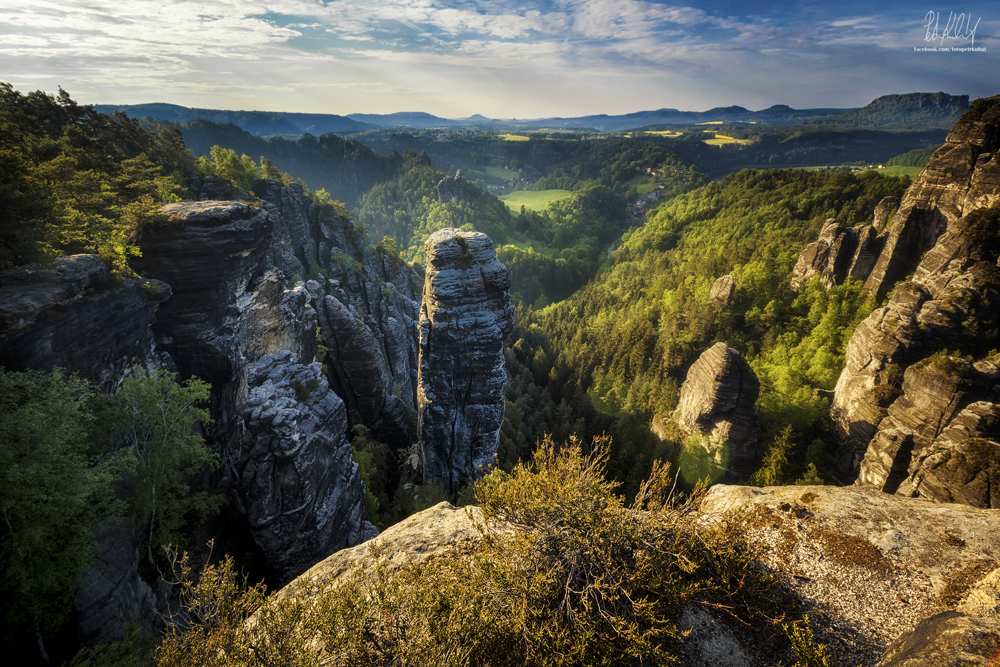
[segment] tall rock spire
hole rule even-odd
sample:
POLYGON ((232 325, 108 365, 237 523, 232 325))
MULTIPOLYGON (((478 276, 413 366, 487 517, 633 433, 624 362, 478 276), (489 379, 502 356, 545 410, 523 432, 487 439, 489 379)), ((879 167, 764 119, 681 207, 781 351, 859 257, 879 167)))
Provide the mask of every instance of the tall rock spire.
POLYGON ((504 390, 506 382, 502 341, 512 330, 514 309, 509 294, 510 281, 507 269, 496 257, 494 245, 486 234, 449 229, 434 232, 425 243, 427 262, 420 321, 420 341, 418 391, 420 446, 425 478, 441 483, 449 493, 455 494, 464 483, 480 474, 494 460, 504 415, 504 390))

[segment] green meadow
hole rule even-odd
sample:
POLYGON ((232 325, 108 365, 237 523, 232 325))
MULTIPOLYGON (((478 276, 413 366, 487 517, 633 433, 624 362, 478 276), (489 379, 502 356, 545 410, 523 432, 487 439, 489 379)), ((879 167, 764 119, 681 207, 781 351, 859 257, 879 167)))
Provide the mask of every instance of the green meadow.
POLYGON ((503 195, 499 199, 505 203, 512 211, 519 212, 522 205, 527 209, 539 211, 543 210, 551 203, 572 196, 573 192, 568 190, 558 189, 548 189, 550 190, 532 191, 518 191, 503 195))

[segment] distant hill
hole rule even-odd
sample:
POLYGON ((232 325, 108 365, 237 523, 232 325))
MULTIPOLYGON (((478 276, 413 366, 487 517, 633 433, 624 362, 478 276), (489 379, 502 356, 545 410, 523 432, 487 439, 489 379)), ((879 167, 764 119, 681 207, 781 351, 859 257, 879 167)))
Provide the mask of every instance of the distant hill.
POLYGON ((942 92, 936 93, 916 93, 881 96, 863 108, 855 109, 833 117, 813 121, 814 124, 854 127, 938 127, 951 128, 969 107, 969 95, 952 95, 942 92))
POLYGON ((299 135, 307 133, 318 136, 326 133, 345 134, 378 128, 382 126, 337 115, 329 114, 256 111, 236 111, 189 108, 173 104, 154 103, 134 105, 95 105, 95 109, 103 113, 121 111, 134 118, 150 117, 173 122, 184 122, 199 119, 221 124, 235 124, 253 135, 266 136, 286 134, 299 135))

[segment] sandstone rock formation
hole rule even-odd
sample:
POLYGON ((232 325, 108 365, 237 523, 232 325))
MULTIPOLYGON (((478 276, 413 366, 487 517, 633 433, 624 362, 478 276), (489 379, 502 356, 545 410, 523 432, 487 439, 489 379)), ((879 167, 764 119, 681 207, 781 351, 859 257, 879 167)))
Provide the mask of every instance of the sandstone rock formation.
POLYGON ((513 327, 513 307, 509 294, 510 281, 506 267, 497 259, 493 243, 484 233, 446 229, 433 233, 425 243, 427 262, 420 322, 419 390, 418 399, 421 456, 425 478, 441 483, 448 492, 454 494, 470 479, 477 477, 495 459, 504 412, 504 389, 506 382, 503 341, 513 327))
POLYGON ((329 387, 318 362, 307 365, 300 364, 295 354, 285 351, 260 358, 249 374, 250 391, 244 416, 247 433, 242 454, 240 487, 255 540, 264 549, 269 561, 285 578, 290 579, 318 560, 342 548, 355 545, 376 534, 377 530, 364 520, 365 491, 346 436, 348 421, 343 402, 329 387))
POLYGON ((738 475, 750 474, 756 457, 759 431, 758 415, 755 405, 760 389, 758 378, 740 354, 723 343, 717 343, 703 353, 691 367, 682 386, 678 408, 680 428, 688 435, 705 434, 728 444, 728 470, 738 475))
POLYGON ((915 667, 919 665, 980 664, 984 662, 889 662, 897 652, 897 637, 929 636, 921 627, 936 627, 957 642, 962 630, 985 629, 988 638, 991 631, 982 619, 943 622, 935 616, 946 611, 942 619, 969 619, 953 610, 964 603, 978 583, 1000 563, 1000 546, 994 538, 1000 528, 1000 512, 888 495, 865 487, 772 487, 762 488, 716 485, 710 489, 700 508, 707 521, 729 510, 748 507, 758 511, 748 523, 753 541, 764 549, 764 565, 772 569, 809 615, 818 642, 827 644, 839 664, 871 666, 886 658, 884 665, 915 667))
MULTIPOLYGON (((878 237, 875 224, 859 228, 846 227, 837 223, 835 219, 829 219, 825 223, 818 240, 805 248, 800 255, 793 270, 791 281, 792 288, 798 290, 811 278, 818 274, 826 289, 844 283, 847 279, 866 280, 877 259, 883 240, 878 237)), ((890 202, 896 198, 886 197, 879 205, 876 210, 887 208, 886 201, 890 202)))
POLYGON ((97 384, 107 391, 115 390, 127 376, 130 368, 138 365, 150 370, 170 367, 170 358, 155 351, 151 328, 158 305, 171 297, 170 287, 158 281, 113 280, 107 267, 96 255, 75 255, 58 258, 52 269, 29 265, 0 272, 0 364, 11 370, 64 368, 97 384))
POLYGON ((461 202, 464 198, 463 182, 461 170, 457 170, 454 177, 447 176, 440 181, 437 186, 439 201, 444 202, 461 202))
POLYGON ((724 275, 715 281, 710 291, 710 299, 717 302, 723 307, 729 305, 733 296, 735 288, 735 283, 733 275, 724 275))
POLYGON ((864 288, 881 297, 904 275, 913 270, 912 280, 896 285, 889 302, 858 326, 848 346, 846 367, 837 383, 831 414, 839 447, 837 458, 844 474, 891 492, 997 507, 1000 459, 992 412, 999 395, 1000 374, 988 351, 999 346, 996 331, 1000 314, 997 263, 1000 251, 992 240, 1000 201, 1000 161, 993 158, 1000 145, 1000 98, 983 99, 963 117, 911 187, 883 235, 885 245, 864 288), (934 354, 936 363, 926 361, 934 354))

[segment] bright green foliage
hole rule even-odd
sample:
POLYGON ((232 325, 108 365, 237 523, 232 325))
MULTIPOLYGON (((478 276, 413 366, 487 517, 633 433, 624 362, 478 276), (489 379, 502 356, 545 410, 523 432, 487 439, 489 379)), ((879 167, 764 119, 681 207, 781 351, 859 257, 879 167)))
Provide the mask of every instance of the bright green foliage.
POLYGON ((752 626, 758 641, 770 643, 776 659, 823 654, 823 648, 798 630, 785 630, 771 615, 787 623, 795 620, 774 610, 773 579, 754 564, 757 554, 745 537, 746 515, 724 517, 711 526, 696 526, 697 493, 685 503, 671 502, 671 479, 665 466, 656 465, 630 506, 605 479, 609 443, 602 440, 585 449, 574 440, 559 448, 548 438, 536 450, 531 465, 517 465, 510 474, 495 470, 478 482, 474 490, 482 512, 481 540, 463 542, 419 561, 391 562, 377 541, 358 565, 333 585, 297 581, 294 590, 267 598, 260 587, 240 587, 230 561, 207 569, 199 581, 184 585, 187 616, 174 625, 156 655, 159 667, 340 664, 362 666, 538 665, 542 666, 667 664, 676 660, 679 638, 678 615, 690 603, 720 608, 740 622, 752 626))
POLYGON ((104 516, 110 502, 112 477, 107 466, 91 459, 87 434, 87 405, 92 389, 87 383, 58 371, 9 372, 0 368, 0 516, 0 585, 6 622, 28 622, 44 634, 59 628, 73 601, 76 574, 91 563, 96 553, 93 542, 95 525, 104 516))
MULTIPOLYGON (((843 365, 846 344, 855 327, 874 307, 854 281, 827 291, 816 279, 796 294, 787 283, 800 250, 814 239, 829 216, 845 224, 865 224, 883 196, 903 194, 905 181, 876 175, 790 171, 744 171, 660 205, 643 227, 626 236, 611 265, 577 293, 537 314, 521 309, 509 345, 516 361, 546 393, 525 404, 522 413, 538 410, 547 416, 536 428, 576 430, 584 438, 607 431, 615 436, 609 469, 631 495, 655 458, 680 450, 682 438, 661 446, 647 428, 653 416, 673 412, 688 366, 709 346, 721 340, 744 354, 761 379, 762 442, 770 442, 785 425, 792 424, 796 448, 789 454, 788 483, 806 471, 803 447, 817 439, 829 442, 827 399, 814 396, 814 389, 832 389, 843 365), (731 305, 723 309, 708 296, 715 279, 728 273, 734 276, 736 288, 731 305), (568 414, 555 418, 555 407, 566 404, 568 414)), ((501 455, 511 461, 540 436, 540 431, 504 425, 501 455)), ((815 451, 814 462, 821 471, 827 452, 815 451)), ((507 361, 511 382, 518 382, 518 368, 507 361)), ((520 394, 507 393, 507 400, 519 406, 520 394)))
POLYGON ((178 543, 190 512, 203 516, 218 510, 218 500, 203 491, 192 491, 187 482, 189 475, 218 466, 218 456, 205 445, 200 427, 210 424, 208 411, 197 406, 209 399, 209 385, 195 377, 178 385, 174 374, 164 371, 139 372, 126 380, 116 394, 104 398, 98 420, 105 425, 110 444, 124 453, 129 510, 136 525, 147 526, 147 554, 150 561, 160 546, 178 543))
POLYGON ((138 254, 137 240, 145 227, 167 221, 158 211, 160 203, 178 200, 178 180, 162 173, 189 166, 191 160, 175 133, 152 134, 122 114, 108 116, 94 112, 91 107, 78 105, 62 90, 57 98, 37 91, 23 96, 8 84, 0 83, 0 270, 32 261, 48 261, 64 253, 97 252, 116 273, 129 275, 128 258, 138 254))

